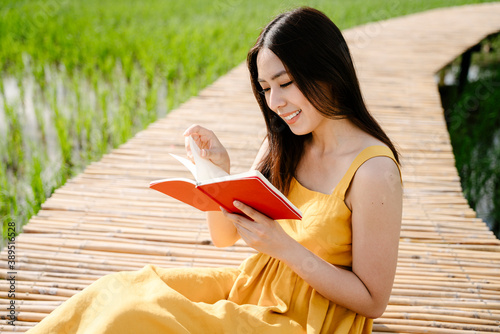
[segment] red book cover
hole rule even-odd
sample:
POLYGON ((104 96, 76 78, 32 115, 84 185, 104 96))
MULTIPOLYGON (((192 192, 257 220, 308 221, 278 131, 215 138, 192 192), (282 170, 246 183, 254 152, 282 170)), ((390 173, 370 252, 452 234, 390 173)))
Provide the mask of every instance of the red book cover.
POLYGON ((292 203, 257 170, 252 170, 248 172, 234 175, 230 175, 210 161, 201 157, 200 150, 193 138, 189 137, 189 143, 195 164, 184 158, 171 154, 176 159, 184 165, 193 175, 196 181, 184 178, 166 179, 151 182, 149 187, 203 211, 220 211, 221 206, 228 212, 244 214, 232 204, 236 200, 242 202, 273 219, 302 219, 302 214, 292 203))
POLYGON ((245 173, 225 176, 202 182, 197 182, 187 179, 167 179, 150 182, 150 188, 154 189, 203 211, 220 211, 219 207, 221 206, 230 212, 241 213, 233 204, 234 199, 246 204, 269 217, 272 219, 301 219, 303 214, 278 190, 258 171, 254 170, 245 173))

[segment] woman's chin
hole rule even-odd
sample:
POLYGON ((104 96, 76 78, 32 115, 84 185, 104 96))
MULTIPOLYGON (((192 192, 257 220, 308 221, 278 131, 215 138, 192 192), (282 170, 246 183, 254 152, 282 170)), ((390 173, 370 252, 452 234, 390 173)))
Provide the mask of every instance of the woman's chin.
POLYGON ((295 126, 289 126, 289 127, 293 134, 297 135, 298 136, 306 135, 310 133, 311 131, 309 129, 305 129, 301 127, 295 126))

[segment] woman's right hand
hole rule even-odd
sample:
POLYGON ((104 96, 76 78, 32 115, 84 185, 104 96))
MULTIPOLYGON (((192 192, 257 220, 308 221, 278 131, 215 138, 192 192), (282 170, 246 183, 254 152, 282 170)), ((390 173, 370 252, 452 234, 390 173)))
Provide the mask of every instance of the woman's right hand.
POLYGON ((189 144, 188 137, 191 136, 200 149, 201 153, 201 157, 209 160, 216 165, 221 168, 229 174, 230 172, 230 159, 227 151, 214 133, 214 132, 194 123, 184 132, 185 140, 185 146, 189 159, 194 162, 192 153, 189 144))

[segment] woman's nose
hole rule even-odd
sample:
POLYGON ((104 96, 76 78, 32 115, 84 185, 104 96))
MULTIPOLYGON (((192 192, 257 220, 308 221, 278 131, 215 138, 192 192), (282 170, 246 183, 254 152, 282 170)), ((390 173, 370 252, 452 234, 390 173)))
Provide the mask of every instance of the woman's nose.
POLYGON ((286 103, 286 101, 283 95, 280 91, 279 89, 275 90, 271 90, 269 93, 268 99, 268 104, 269 108, 275 112, 278 112, 278 108, 283 108, 286 103))

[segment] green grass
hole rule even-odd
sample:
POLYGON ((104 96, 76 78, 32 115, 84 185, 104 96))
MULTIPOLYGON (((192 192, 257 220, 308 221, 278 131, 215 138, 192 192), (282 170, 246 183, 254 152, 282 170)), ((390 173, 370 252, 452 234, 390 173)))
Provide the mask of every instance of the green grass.
POLYGON ((33 0, 29 1, 3 0, 0 9, 0 94, 2 110, 0 115, 0 216, 3 226, 11 220, 22 226, 38 210, 41 203, 70 177, 81 171, 89 162, 97 160, 105 153, 127 140, 135 133, 180 104, 242 61, 263 26, 276 14, 299 5, 309 5, 324 11, 343 29, 364 23, 439 7, 487 1, 419 1, 409 0, 295 1, 193 0, 185 1, 151 0, 147 2, 110 0, 33 0), (26 101, 34 103, 32 109, 26 101))

